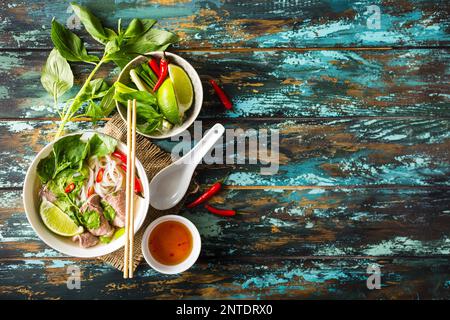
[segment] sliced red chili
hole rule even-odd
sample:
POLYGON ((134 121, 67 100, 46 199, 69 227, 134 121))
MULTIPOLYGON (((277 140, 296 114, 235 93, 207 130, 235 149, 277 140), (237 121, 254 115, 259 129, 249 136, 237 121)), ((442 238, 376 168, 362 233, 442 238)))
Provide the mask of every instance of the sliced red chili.
POLYGON ((87 197, 89 197, 95 193, 95 190, 93 186, 91 186, 88 190, 87 197))
POLYGON ((231 209, 222 209, 216 208, 208 204, 205 204, 205 208, 210 212, 217 215, 222 216, 232 216, 236 215, 236 211, 231 209))
POLYGON ((104 170, 105 170, 104 168, 100 168, 100 169, 97 174, 96 178, 96 182, 99 183, 103 180, 104 170))
POLYGON ((67 185, 64 191, 65 193, 69 193, 73 191, 75 188, 75 184, 73 183, 69 183, 71 184, 67 185))
MULTIPOLYGON (((135 184, 134 189, 135 193, 142 193, 143 191, 143 189, 142 184, 140 180, 136 175, 135 177, 135 184)), ((126 164, 123 163, 119 165, 122 170, 126 173, 127 172, 127 168, 126 164)))
POLYGON ((158 77, 160 77, 161 71, 159 66, 160 62, 156 59, 152 58, 148 61, 148 63, 150 67, 156 75, 158 77))
POLYGON ((211 79, 209 80, 219 98, 222 103, 227 110, 232 109, 233 106, 232 103, 228 97, 225 93, 222 88, 219 87, 215 80, 211 79))
POLYGON ((160 61, 160 74, 158 80, 153 89, 153 90, 155 93, 162 84, 166 78, 168 74, 168 69, 169 61, 164 58, 163 57, 160 61))
POLYGON ((123 163, 127 163, 127 156, 122 152, 117 149, 112 153, 112 157, 113 156, 117 158, 123 162, 123 163))

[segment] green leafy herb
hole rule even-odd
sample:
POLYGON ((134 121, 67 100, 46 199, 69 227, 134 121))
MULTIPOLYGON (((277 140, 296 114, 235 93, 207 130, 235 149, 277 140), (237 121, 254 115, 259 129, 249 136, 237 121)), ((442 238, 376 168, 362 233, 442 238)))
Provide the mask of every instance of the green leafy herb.
POLYGON ((58 98, 62 96, 66 92, 73 86, 73 74, 69 64, 65 58, 61 55, 57 49, 53 49, 50 53, 44 66, 42 70, 41 78, 41 82, 43 86, 46 90, 54 99, 56 105, 58 98))
POLYGON ((94 210, 87 210, 81 214, 82 224, 87 228, 91 230, 96 229, 100 227, 100 216, 98 212, 94 210))
POLYGON ((55 158, 56 167, 55 171, 54 176, 66 168, 72 168, 81 169, 84 160, 88 152, 89 144, 81 140, 81 135, 71 135, 63 138, 56 142, 53 146, 53 151, 55 158))
POLYGON ((141 35, 147 32, 157 21, 153 19, 133 19, 129 24, 123 35, 124 38, 133 38, 141 35))
POLYGON ((133 19, 124 30, 121 19, 117 24, 117 31, 104 27, 99 19, 86 8, 75 3, 71 3, 72 8, 89 34, 97 41, 105 46, 103 55, 99 57, 89 54, 81 39, 74 33, 54 19, 52 21, 51 38, 56 50, 52 50, 46 64, 43 69, 42 80, 43 87, 53 96, 55 103, 59 97, 72 87, 73 81, 73 76, 67 61, 91 63, 94 67, 79 91, 74 97, 68 100, 62 110, 57 110, 61 118, 60 126, 55 136, 55 140, 62 135, 66 123, 75 117, 88 117, 95 121, 107 116, 114 110, 114 90, 102 80, 93 78, 102 65, 110 61, 114 62, 121 68, 139 54, 144 54, 150 51, 164 51, 172 44, 178 41, 178 37, 170 32, 153 28, 156 21, 152 19, 133 19), (78 111, 86 106, 84 113, 78 111))
POLYGON ((98 57, 93 55, 89 55, 82 41, 79 37, 59 23, 55 19, 52 21, 51 38, 53 43, 63 57, 69 61, 82 62, 94 63, 99 61, 98 57))
POLYGON ((95 134, 90 138, 89 143, 89 157, 94 156, 101 157, 111 153, 114 151, 117 145, 117 141, 113 138, 105 135, 101 135, 95 134))
POLYGON ((116 36, 116 34, 112 29, 103 28, 102 24, 99 19, 95 16, 85 7, 79 5, 75 3, 71 3, 71 6, 75 13, 80 19, 86 30, 94 39, 103 44, 108 43, 109 39, 116 36))
POLYGON ((79 208, 75 205, 66 197, 62 196, 63 197, 58 197, 56 201, 53 204, 55 205, 65 213, 79 226, 81 225, 80 219, 79 218, 80 214, 79 212, 79 208))
POLYGON ((103 213, 106 219, 111 222, 113 221, 116 215, 116 211, 114 209, 107 201, 103 200, 101 200, 101 204, 103 209, 103 213))
POLYGON ((146 134, 151 134, 160 129, 161 129, 164 118, 158 109, 157 99, 152 93, 144 91, 137 91, 122 84, 116 83, 116 92, 113 98, 126 106, 128 100, 136 99, 136 114, 137 118, 136 120, 137 124, 136 126, 139 131, 146 134))
POLYGON ((53 176, 56 170, 56 163, 54 153, 52 152, 49 156, 41 160, 40 161, 37 166, 37 173, 42 183, 47 183, 53 176))

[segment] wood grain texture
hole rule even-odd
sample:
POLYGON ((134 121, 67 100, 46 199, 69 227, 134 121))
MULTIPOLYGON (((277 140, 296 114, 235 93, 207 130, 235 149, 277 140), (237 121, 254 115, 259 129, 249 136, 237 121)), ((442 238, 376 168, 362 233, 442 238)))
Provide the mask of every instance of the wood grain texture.
MULTIPOLYGON (((450 199, 450 189, 429 189, 399 190, 394 188, 380 189, 367 189, 361 188, 348 190, 311 188, 303 190, 226 190, 211 200, 211 204, 220 207, 235 208, 238 212, 237 217, 227 218, 215 216, 207 212, 201 206, 192 210, 182 209, 181 214, 195 223, 202 237, 202 248, 201 259, 215 259, 216 263, 224 259, 255 256, 268 259, 275 256, 285 258, 303 256, 337 257, 360 256, 447 257, 450 253, 450 240, 448 232, 450 213, 448 206, 450 199)), ((1 228, 0 259, 43 258, 57 259, 66 256, 55 251, 40 241, 29 224, 23 211, 21 191, 1 191, 0 198, 4 200, 0 207, 0 222, 1 228)))
MULTIPOLYGON (((118 18, 128 21, 135 17, 159 19, 161 27, 174 31, 182 37, 181 48, 245 47, 249 48, 274 47, 306 47, 418 45, 432 46, 449 44, 448 1, 443 0, 435 1, 428 0, 382 1, 365 0, 361 1, 297 1, 201 1, 158 1, 154 2, 132 1, 91 0, 80 2, 86 5, 110 27, 114 27, 118 18), (381 13, 381 22, 380 29, 369 28, 367 22, 373 14, 367 12, 370 5, 378 5, 381 13)), ((51 20, 54 16, 62 23, 74 26, 68 2, 35 0, 29 1, 14 0, 0 2, 0 15, 3 19, 0 29, 0 48, 47 48, 51 45, 49 34, 51 20)), ((94 48, 99 46, 89 41, 90 47, 94 48)))
POLYGON ((242 260, 201 261, 188 271, 180 275, 169 276, 160 274, 145 266, 138 269, 133 279, 124 280, 119 272, 107 266, 87 260, 56 259, 52 260, 38 259, 28 259, 0 261, 0 299, 7 299, 446 299, 450 297, 448 276, 450 272, 448 258, 413 259, 409 258, 357 259, 338 260, 334 259, 298 259, 242 260), (369 264, 381 268, 381 290, 368 290, 366 284, 368 275, 366 271, 369 264), (68 266, 78 266, 81 272, 81 290, 67 290, 67 270, 68 266))
MULTIPOLYGON (((202 80, 205 93, 201 118, 233 117, 336 117, 405 116, 450 117, 449 104, 448 85, 450 78, 449 66, 450 54, 448 50, 432 50, 349 51, 336 51, 284 52, 277 51, 232 53, 228 52, 191 52, 179 53, 196 68, 202 80), (225 112, 208 82, 209 76, 218 79, 234 103, 234 110, 225 112)), ((0 118, 18 118, 55 117, 57 113, 53 106, 53 100, 40 85, 40 71, 49 52, 20 51, 3 53, 0 58, 0 118)), ((90 69, 84 65, 73 64, 77 85, 66 97, 73 96, 90 69)), ((100 70, 98 77, 107 79, 111 81, 117 77, 119 70, 110 65, 100 70)))
MULTIPOLYGON (((218 121, 230 128, 280 130, 278 172, 274 175, 261 175, 262 163, 249 164, 247 159, 256 157, 256 150, 247 151, 245 163, 200 165, 196 178, 204 187, 231 172, 225 190, 211 200, 215 206, 234 208, 240 213, 232 219, 214 216, 199 208, 181 213, 196 224, 202 236, 202 253, 194 268, 178 276, 160 275, 143 263, 132 281, 124 281, 120 272, 96 260, 69 258, 46 246, 32 230, 23 211, 21 189, 26 170, 37 152, 51 139, 56 127, 52 102, 40 85, 40 70, 52 45, 49 36, 52 16, 69 25, 72 15, 66 2, 30 0, 0 1, 0 273, 0 299, 174 299, 324 299, 450 299, 450 210, 450 159, 449 40, 448 1, 411 0, 397 1, 296 1, 143 1, 81 0, 109 25, 119 18, 158 18, 160 26, 176 32, 183 41, 173 49, 196 67, 204 83, 205 101, 201 116, 204 131, 218 121), (218 79, 234 102, 234 111, 225 112, 207 83, 209 76, 218 79), (368 265, 381 267, 382 290, 368 290, 366 284, 368 265), (81 267, 82 290, 67 290, 68 266, 81 267), (381 29, 367 27, 369 5, 378 5, 381 11, 381 29)), ((75 92, 88 71, 84 65, 73 64, 76 79, 75 92)), ((67 125, 68 133, 93 127, 89 122, 81 121, 67 125)), ((119 74, 111 65, 101 70, 98 76, 111 80, 119 74)), ((168 140, 156 142, 166 151, 172 150, 177 142, 168 140)), ((87 48, 99 55, 99 45, 88 39, 87 48)))
MULTIPOLYGON (((274 175, 261 175, 261 167, 270 168, 271 164, 263 164, 260 160, 271 160, 257 155, 255 148, 248 152, 248 145, 245 158, 237 156, 228 158, 232 164, 213 164, 205 167, 210 172, 206 175, 200 175, 200 183, 210 183, 232 170, 228 184, 239 186, 261 185, 266 186, 277 186, 306 185, 316 186, 391 185, 409 185, 414 186, 429 185, 446 186, 450 184, 449 165, 450 135, 449 120, 417 119, 394 119, 390 120, 382 119, 315 120, 311 119, 292 121, 243 121, 226 123, 227 128, 240 128, 250 135, 257 133, 259 129, 279 130, 279 154, 273 153, 272 169, 279 168, 274 175), (248 159, 253 159, 256 163, 250 164, 248 159), (245 164, 237 164, 238 158, 245 164)), ((9 121, 0 123, 0 152, 7 166, 0 168, 0 188, 21 187, 27 168, 38 151, 51 139, 56 127, 51 121, 9 121)), ((68 126, 68 133, 92 127, 91 123, 77 122, 68 126)), ((157 143, 169 152, 179 141, 164 140, 157 143)), ((215 121, 203 122, 203 130, 210 128, 215 121)), ((177 148, 188 148, 190 143, 181 141, 177 148)))

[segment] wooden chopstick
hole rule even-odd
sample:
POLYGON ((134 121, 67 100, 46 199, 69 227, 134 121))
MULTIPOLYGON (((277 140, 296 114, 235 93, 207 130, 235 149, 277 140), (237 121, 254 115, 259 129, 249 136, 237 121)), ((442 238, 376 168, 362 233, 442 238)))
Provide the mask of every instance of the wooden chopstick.
POLYGON ((136 142, 136 99, 133 99, 132 104, 132 113, 131 144, 131 164, 132 165, 128 166, 130 173, 130 214, 129 237, 129 278, 133 277, 134 239, 134 200, 135 178, 135 164, 136 142))
POLYGON ((134 101, 128 100, 127 111, 127 161, 126 182, 126 208, 125 231, 124 267, 123 272, 123 278, 133 278, 133 261, 134 257, 133 253, 134 247, 134 199, 135 177, 136 130, 136 99, 132 100, 134 101))
MULTIPOLYGON (((126 170, 126 201, 125 224, 125 239, 124 258, 123 277, 128 279, 129 273, 129 231, 130 220, 129 222, 130 216, 130 178, 131 174, 130 170, 126 170)), ((132 133, 130 129, 131 129, 132 115, 132 104, 130 100, 128 100, 127 109, 127 168, 130 168, 131 156, 130 158, 131 144, 131 137, 132 133)))

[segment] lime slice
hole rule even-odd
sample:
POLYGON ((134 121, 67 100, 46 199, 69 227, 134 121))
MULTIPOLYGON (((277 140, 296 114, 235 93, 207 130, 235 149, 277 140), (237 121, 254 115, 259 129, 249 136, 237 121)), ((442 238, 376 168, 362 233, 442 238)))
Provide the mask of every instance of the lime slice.
POLYGON ((193 100, 194 95, 193 88, 191 81, 188 75, 182 68, 178 66, 173 64, 169 64, 168 71, 169 69, 169 75, 174 87, 175 94, 179 109, 180 113, 183 114, 192 106, 193 100))
POLYGON ((162 84, 157 91, 157 98, 159 106, 163 114, 167 119, 169 121, 174 124, 179 124, 181 121, 178 107, 173 85, 171 79, 167 78, 162 84))
POLYGON ((82 233, 84 230, 82 226, 78 226, 72 221, 70 217, 53 204, 50 202, 44 199, 40 207, 40 214, 43 221, 46 226, 53 232, 59 235, 68 237, 76 235, 82 233))

